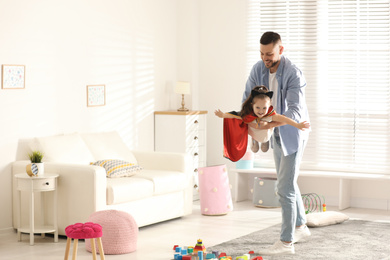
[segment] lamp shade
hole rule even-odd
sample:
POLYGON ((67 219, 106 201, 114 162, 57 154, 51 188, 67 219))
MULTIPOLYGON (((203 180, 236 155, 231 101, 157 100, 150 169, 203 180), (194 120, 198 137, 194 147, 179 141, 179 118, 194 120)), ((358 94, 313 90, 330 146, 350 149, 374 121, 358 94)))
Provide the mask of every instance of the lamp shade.
POLYGON ((179 81, 176 83, 175 92, 175 93, 182 94, 190 94, 190 84, 189 82, 179 81))

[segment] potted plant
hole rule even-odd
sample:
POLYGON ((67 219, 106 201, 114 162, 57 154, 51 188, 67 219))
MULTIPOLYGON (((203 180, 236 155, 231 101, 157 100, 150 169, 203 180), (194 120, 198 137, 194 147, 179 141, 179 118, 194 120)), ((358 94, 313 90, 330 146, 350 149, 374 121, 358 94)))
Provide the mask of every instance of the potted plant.
POLYGON ((44 165, 42 161, 44 154, 42 152, 38 151, 32 151, 32 152, 28 154, 29 158, 31 162, 31 163, 36 165, 38 169, 38 175, 44 175, 44 165))

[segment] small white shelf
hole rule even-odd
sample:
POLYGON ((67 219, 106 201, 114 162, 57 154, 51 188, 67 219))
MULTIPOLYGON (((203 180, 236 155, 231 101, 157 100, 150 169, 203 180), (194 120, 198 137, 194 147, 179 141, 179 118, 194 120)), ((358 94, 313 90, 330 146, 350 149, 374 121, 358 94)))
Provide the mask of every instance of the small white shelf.
MULTIPOLYGON (((43 237, 45 233, 54 233, 54 242, 58 242, 58 235, 57 212, 57 178, 60 176, 57 174, 46 173, 43 175, 34 176, 30 177, 25 173, 20 173, 15 175, 17 182, 16 188, 18 199, 17 197, 18 221, 18 226, 17 230, 18 234, 18 241, 21 241, 21 233, 30 233, 30 245, 34 245, 34 234, 41 233, 43 237), (45 225, 44 222, 40 225, 35 226, 34 219, 34 192, 53 192, 53 216, 54 222, 52 226, 45 225), (29 226, 22 226, 21 223, 22 214, 21 213, 21 191, 29 192, 29 226)), ((42 208, 44 205, 43 200, 41 206, 42 208)))

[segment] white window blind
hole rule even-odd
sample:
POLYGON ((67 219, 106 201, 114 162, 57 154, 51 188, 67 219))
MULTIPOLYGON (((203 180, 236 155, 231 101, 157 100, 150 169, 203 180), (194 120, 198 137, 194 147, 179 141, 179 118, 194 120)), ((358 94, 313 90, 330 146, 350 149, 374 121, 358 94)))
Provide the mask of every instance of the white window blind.
MULTIPOLYGON (((248 48, 247 54, 248 74, 252 66, 259 58, 259 38, 266 31, 274 31, 280 34, 285 47, 284 55, 291 59, 303 72, 307 82, 306 95, 312 127, 312 131, 303 158, 301 169, 346 171, 390 174, 390 0, 376 0, 284 0, 248 0, 247 12, 248 48)), ((272 150, 266 153, 258 152, 256 163, 262 166, 273 166, 272 150)))

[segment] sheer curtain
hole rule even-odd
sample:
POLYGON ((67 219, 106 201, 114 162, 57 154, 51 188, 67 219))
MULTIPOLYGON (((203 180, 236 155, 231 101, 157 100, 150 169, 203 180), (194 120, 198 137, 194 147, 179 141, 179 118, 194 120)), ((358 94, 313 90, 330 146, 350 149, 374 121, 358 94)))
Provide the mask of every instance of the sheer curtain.
MULTIPOLYGON (((281 36, 285 48, 284 55, 290 58, 303 72, 307 81, 306 96, 311 119, 312 129, 300 169, 319 170, 328 170, 390 174, 390 1, 362 0, 285 0, 247 0, 247 53, 248 75, 252 66, 259 58, 259 38, 264 31, 277 31, 281 36)), ((256 166, 273 166, 272 149, 266 153, 259 152, 256 156, 256 166)))

